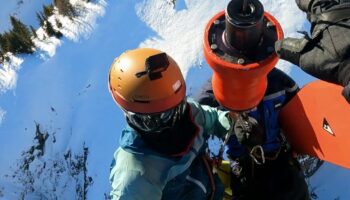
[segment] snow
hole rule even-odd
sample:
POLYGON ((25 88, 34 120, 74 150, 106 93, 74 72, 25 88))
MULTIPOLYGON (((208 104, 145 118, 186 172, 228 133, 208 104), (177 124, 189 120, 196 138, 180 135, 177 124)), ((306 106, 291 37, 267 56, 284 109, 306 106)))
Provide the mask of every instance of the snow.
POLYGON ((8 53, 6 54, 9 59, 8 61, 5 61, 0 69, 0 94, 4 92, 9 89, 14 89, 16 85, 17 78, 17 74, 16 71, 19 70, 21 65, 23 61, 23 59, 16 57, 10 53, 8 53))
MULTIPOLYGON (((51 199, 55 197, 62 199, 79 199, 74 188, 85 182, 81 170, 76 176, 72 176, 69 166, 78 160, 70 160, 65 158, 69 151, 75 157, 84 156, 84 147, 88 148, 89 153, 86 162, 88 175, 94 182, 88 186, 87 199, 103 199, 110 189, 108 180, 109 168, 114 152, 119 144, 119 136, 125 123, 122 113, 113 101, 107 88, 109 66, 113 60, 125 50, 141 47, 150 47, 159 48, 167 52, 176 59, 180 66, 188 84, 188 95, 194 94, 202 84, 210 78, 211 71, 204 60, 202 50, 203 31, 207 21, 218 11, 223 10, 228 1, 194 0, 178 0, 175 6, 165 0, 130 0, 108 1, 99 0, 88 4, 78 1, 70 1, 80 3, 85 10, 83 17, 71 22, 60 16, 54 15, 64 22, 63 32, 64 36, 61 40, 47 37, 44 42, 36 41, 40 51, 34 55, 13 57, 12 65, 3 65, 0 70, 0 199, 20 199, 21 192, 26 191, 27 199, 51 199), (39 156, 37 151, 35 159, 31 162, 29 171, 19 171, 26 158, 30 158, 28 152, 32 146, 39 145, 36 139, 37 125, 39 123, 41 132, 48 134, 43 155, 39 156), (23 184, 31 179, 34 184, 23 184), (30 174, 40 174, 31 178, 30 174), (31 186, 36 192, 30 192, 31 186), (56 161, 62 165, 55 165, 56 161)), ((310 181, 320 199, 334 199, 338 195, 345 199, 349 198, 349 184, 339 181, 350 177, 350 173, 346 170, 328 164, 323 166, 310 181), (335 185, 341 183, 341 188, 335 185)), ((281 23, 287 36, 296 36, 296 31, 306 28, 305 17, 297 8, 293 0, 284 0, 268 1, 263 1, 266 10, 271 12, 281 23)), ((302 75, 288 64, 281 62, 277 66, 297 76, 302 75)), ((38 29, 39 36, 42 30, 38 29)))
MULTIPOLYGON (((90 3, 78 1, 72 1, 73 6, 78 8, 79 17, 77 17, 72 20, 65 16, 59 15, 57 9, 55 10, 55 14, 49 18, 49 20, 57 30, 56 19, 60 21, 63 26, 60 30, 65 37, 76 42, 81 38, 87 39, 93 30, 96 25, 96 18, 104 15, 104 7, 106 6, 106 2, 104 0, 100 0, 95 3, 90 3)), ((17 72, 21 67, 22 61, 23 63, 23 58, 18 57, 8 54, 10 59, 9 61, 0 66, 0 93, 6 92, 7 90, 11 90, 16 87, 17 79, 17 72)), ((40 57, 44 59, 54 56, 56 52, 56 48, 61 45, 61 41, 55 37, 49 37, 41 27, 39 27, 36 32, 38 37, 33 39, 37 51, 36 53, 40 57)), ((25 10, 24 8, 28 9, 27 4, 22 1, 22 3, 16 3, 22 6, 16 10, 25 10)), ((2 112, 2 120, 5 112, 2 112)), ((33 9, 32 11, 32 15, 34 15, 33 9)))
POLYGON ((61 45, 61 41, 57 38, 53 36, 52 37, 48 37, 44 29, 40 27, 36 32, 38 36, 38 38, 34 38, 33 41, 36 47, 38 54, 39 52, 40 57, 44 59, 48 56, 50 57, 54 56, 56 52, 56 48, 60 46, 61 45))
MULTIPOLYGON (((75 42, 76 42, 81 38, 87 39, 93 30, 96 25, 96 18, 104 15, 104 7, 106 6, 106 2, 103 0, 98 1, 97 4, 90 3, 74 0, 76 1, 71 1, 72 5, 78 10, 79 16, 71 20, 68 16, 59 15, 57 8, 54 12, 54 15, 49 18, 50 22, 56 30, 59 29, 63 36, 75 42), (62 24, 61 28, 57 28, 56 19, 62 24)), ((40 57, 44 58, 47 56, 51 57, 55 55, 57 46, 58 48, 61 44, 61 41, 55 37, 49 37, 41 27, 36 31, 39 38, 35 38, 34 41, 35 45, 40 53, 40 57)))
MULTIPOLYGON (((204 60, 202 49, 202 44, 204 28, 211 17, 218 12, 224 9, 229 1, 225 0, 213 3, 211 0, 195 1, 185 0, 185 9, 174 10, 173 5, 165 1, 149 0, 151 1, 144 1, 136 5, 137 15, 158 35, 146 38, 140 45, 140 47, 152 47, 161 49, 169 53, 178 63, 185 77, 191 68, 201 66, 204 60)), ((305 18, 305 14, 298 9, 295 3, 291 3, 291 1, 268 1, 266 0, 262 2, 266 11, 274 14, 281 24, 286 36, 292 37, 301 36, 295 31, 303 29, 305 18)), ((284 61, 280 61, 277 67, 282 69, 290 73, 292 65, 284 61)))
POLYGON ((151 47, 164 50, 176 60, 185 76, 186 76, 188 71, 191 67, 201 65, 203 61, 202 44, 204 29, 207 22, 213 15, 222 10, 229 1, 221 1, 214 4, 210 0, 196 1, 186 1, 186 9, 177 10, 173 9, 173 6, 165 1, 150 0, 152 1, 145 1, 136 6, 138 16, 154 31, 158 34, 156 36, 148 38, 140 44, 140 47, 151 47), (162 13, 157 11, 162 10, 162 13))

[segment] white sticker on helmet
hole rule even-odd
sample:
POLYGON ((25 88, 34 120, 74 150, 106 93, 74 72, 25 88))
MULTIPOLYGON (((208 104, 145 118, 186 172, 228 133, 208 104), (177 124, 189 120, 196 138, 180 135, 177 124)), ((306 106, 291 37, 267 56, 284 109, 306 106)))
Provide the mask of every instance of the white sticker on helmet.
POLYGON ((181 82, 182 81, 178 80, 173 84, 172 88, 173 87, 174 92, 176 92, 181 86, 181 82))

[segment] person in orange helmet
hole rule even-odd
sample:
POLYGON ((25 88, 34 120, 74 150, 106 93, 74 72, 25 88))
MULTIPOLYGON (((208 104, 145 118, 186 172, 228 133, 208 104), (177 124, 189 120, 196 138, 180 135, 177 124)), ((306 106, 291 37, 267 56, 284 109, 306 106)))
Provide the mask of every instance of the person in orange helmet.
POLYGON ((166 53, 155 49, 145 48, 141 48, 127 51, 114 60, 109 72, 109 89, 113 98, 123 111, 127 122, 127 127, 122 131, 119 148, 115 152, 110 174, 110 181, 113 189, 110 194, 112 199, 125 199, 130 200, 149 199, 156 200, 165 199, 169 200, 176 199, 186 200, 205 199, 222 199, 223 187, 217 177, 213 176, 205 156, 206 143, 208 136, 214 133, 219 137, 223 137, 231 127, 228 112, 221 111, 207 106, 200 105, 186 96, 186 85, 179 67, 175 61, 166 53))

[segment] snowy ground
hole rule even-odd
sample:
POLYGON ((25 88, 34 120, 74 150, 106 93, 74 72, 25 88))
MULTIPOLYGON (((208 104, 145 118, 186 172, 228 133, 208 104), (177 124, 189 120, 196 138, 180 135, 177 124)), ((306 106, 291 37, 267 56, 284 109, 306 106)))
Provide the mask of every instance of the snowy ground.
MULTIPOLYGON (((40 199, 53 199, 57 197, 64 199, 104 199, 110 188, 108 181, 109 167, 113 154, 118 145, 119 134, 125 124, 122 113, 112 100, 107 88, 107 78, 109 67, 114 58, 126 50, 145 46, 163 49, 178 61, 189 87, 188 94, 194 94, 203 83, 210 77, 211 71, 205 63, 202 52, 202 36, 205 24, 213 15, 224 8, 228 1, 214 2, 210 0, 179 0, 175 7, 166 0, 118 0, 101 4, 105 10, 105 16, 97 18, 97 25, 92 25, 87 32, 76 28, 72 33, 75 37, 63 38, 53 51, 43 51, 32 56, 19 56, 23 63, 14 69, 0 71, 0 85, 5 77, 10 80, 12 85, 1 84, 0 102, 0 199, 40 199), (88 169, 79 166, 85 163, 88 169)), ((350 186, 347 181, 350 177, 349 171, 326 163, 313 177, 310 182, 319 199, 350 199, 350 186)), ((274 14, 283 26, 286 35, 295 35, 296 31, 305 28, 305 17, 297 8, 293 0, 279 0, 273 1, 264 0, 265 9, 274 14)), ((278 66, 290 73, 301 85, 311 80, 311 78, 282 61, 278 66)), ((29 12, 33 8, 33 14, 40 5, 36 1, 35 8, 28 7, 29 12)), ((14 9, 6 8, 8 13, 12 13, 14 9)), ((94 16, 99 16, 102 12, 95 12, 94 16)), ((14 8, 23 12, 24 8, 14 8)), ((24 0, 23 5, 30 2, 24 0)), ((29 24, 35 22, 28 20, 29 24)), ((1 0, 2 5, 6 0, 1 0)))

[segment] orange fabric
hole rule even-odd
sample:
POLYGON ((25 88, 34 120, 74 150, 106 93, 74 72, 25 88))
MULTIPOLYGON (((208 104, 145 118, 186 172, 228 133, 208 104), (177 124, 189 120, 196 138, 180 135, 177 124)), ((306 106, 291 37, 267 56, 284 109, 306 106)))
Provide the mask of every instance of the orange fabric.
POLYGON ((283 131, 295 151, 302 154, 308 154, 341 166, 348 168, 350 168, 350 106, 346 101, 341 94, 342 88, 343 87, 322 81, 315 81, 305 86, 282 110, 280 114, 280 120, 283 131))

